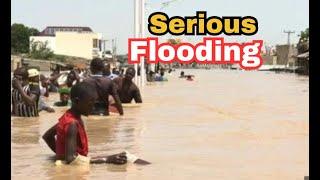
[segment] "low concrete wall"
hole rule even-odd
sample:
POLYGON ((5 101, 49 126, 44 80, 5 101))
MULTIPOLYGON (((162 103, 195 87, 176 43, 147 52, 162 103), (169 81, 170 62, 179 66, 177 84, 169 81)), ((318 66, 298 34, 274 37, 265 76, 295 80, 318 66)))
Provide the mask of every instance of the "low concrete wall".
POLYGON ((33 66, 41 68, 40 69, 40 71, 50 71, 50 67, 51 61, 45 60, 37 60, 25 58, 23 61, 24 64, 28 64, 29 67, 33 66))
POLYGON ((38 60, 26 58, 23 58, 20 56, 11 55, 11 71, 13 72, 17 67, 21 67, 24 64, 28 64, 29 67, 39 67, 41 71, 50 71, 50 67, 51 61, 45 60, 38 60))

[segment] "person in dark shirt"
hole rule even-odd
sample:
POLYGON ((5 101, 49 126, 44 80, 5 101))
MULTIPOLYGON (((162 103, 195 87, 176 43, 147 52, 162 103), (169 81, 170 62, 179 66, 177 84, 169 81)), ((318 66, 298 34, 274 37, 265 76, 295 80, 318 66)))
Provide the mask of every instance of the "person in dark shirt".
POLYGON ((116 78, 113 80, 114 82, 117 86, 117 90, 120 97, 121 102, 124 103, 132 103, 130 102, 134 99, 136 103, 142 103, 142 100, 139 88, 136 85, 132 80, 134 78, 135 74, 135 69, 131 67, 129 67, 126 71, 125 76, 124 78, 120 77, 116 78))
POLYGON ((94 115, 109 115, 109 105, 108 98, 109 100, 109 95, 111 95, 115 101, 115 106, 120 115, 123 115, 123 109, 117 90, 115 85, 110 78, 104 77, 103 78, 103 74, 104 64, 102 60, 98 58, 96 58, 92 60, 90 65, 91 75, 90 77, 84 80, 84 82, 86 82, 90 84, 94 87, 96 88, 99 97, 98 98, 94 106, 93 110, 91 114, 94 115))

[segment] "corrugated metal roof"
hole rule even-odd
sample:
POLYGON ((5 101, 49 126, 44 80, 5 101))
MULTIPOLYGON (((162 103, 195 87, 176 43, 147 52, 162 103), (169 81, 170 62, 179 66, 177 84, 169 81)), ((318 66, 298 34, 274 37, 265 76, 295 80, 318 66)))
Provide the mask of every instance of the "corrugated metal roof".
POLYGON ((309 51, 298 55, 297 57, 300 58, 309 58, 309 51))
POLYGON ((68 32, 72 31, 71 32, 75 31, 79 32, 77 31, 84 32, 93 32, 91 28, 90 27, 76 26, 47 26, 44 30, 39 33, 38 36, 55 36, 55 32, 58 31, 68 32))

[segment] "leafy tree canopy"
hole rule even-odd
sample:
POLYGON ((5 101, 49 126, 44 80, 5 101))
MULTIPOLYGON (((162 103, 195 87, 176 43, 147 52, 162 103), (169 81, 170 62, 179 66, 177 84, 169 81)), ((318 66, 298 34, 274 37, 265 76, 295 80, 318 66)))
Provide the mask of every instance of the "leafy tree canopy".
POLYGON ((34 28, 30 28, 22 24, 18 24, 16 23, 11 25, 11 52, 14 53, 28 53, 29 51, 29 37, 35 35, 36 35, 40 32, 38 30, 34 28))

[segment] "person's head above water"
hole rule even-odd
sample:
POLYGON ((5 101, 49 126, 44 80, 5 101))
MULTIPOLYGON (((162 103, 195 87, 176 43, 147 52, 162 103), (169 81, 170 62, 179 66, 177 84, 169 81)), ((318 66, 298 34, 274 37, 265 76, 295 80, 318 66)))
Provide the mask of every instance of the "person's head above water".
POLYGON ((153 71, 149 71, 149 75, 153 75, 155 73, 153 71))
POLYGON ((76 78, 79 77, 76 71, 74 70, 72 70, 68 73, 66 83, 67 81, 67 85, 71 87, 72 86, 74 81, 78 79, 76 78))
POLYGON ((60 95, 60 101, 67 104, 70 98, 70 88, 60 88, 62 89, 58 89, 60 90, 58 91, 60 95))
POLYGON ((102 73, 104 68, 104 64, 102 59, 98 58, 94 58, 94 60, 93 58, 90 64, 90 70, 92 74, 102 73))
POLYGON ((135 74, 135 69, 133 67, 129 67, 126 71, 125 75, 125 79, 130 81, 134 78, 135 74))
POLYGON ((110 68, 110 64, 106 64, 104 65, 103 74, 105 76, 109 76, 111 73, 110 68))
POLYGON ((180 76, 184 76, 184 71, 181 71, 180 76))
POLYGON ((186 76, 187 78, 186 79, 190 81, 193 81, 193 77, 192 79, 193 75, 188 75, 186 76))
POLYGON ((89 83, 85 82, 80 82, 72 87, 71 89, 70 96, 72 103, 72 107, 70 108, 74 110, 78 113, 82 115, 88 116, 92 110, 94 105, 95 101, 98 97, 97 93, 95 88, 90 85, 89 83))
POLYGON ((14 72, 14 77, 20 80, 27 80, 28 78, 28 73, 27 68, 23 67, 19 67, 21 68, 17 68, 14 72))
POLYGON ((38 70, 36 69, 29 69, 28 72, 28 76, 29 82, 33 82, 38 83, 40 80, 40 75, 38 70))
POLYGON ((117 70, 116 68, 112 68, 112 73, 115 74, 117 70))
POLYGON ((27 68, 23 67, 20 67, 16 69, 13 74, 14 79, 17 79, 21 84, 23 86, 27 85, 29 81, 28 80, 28 73, 27 68))

